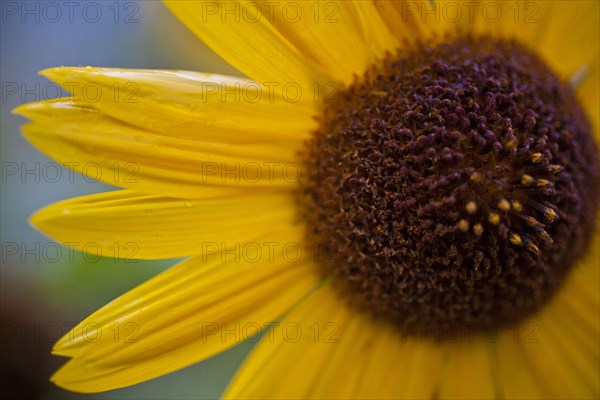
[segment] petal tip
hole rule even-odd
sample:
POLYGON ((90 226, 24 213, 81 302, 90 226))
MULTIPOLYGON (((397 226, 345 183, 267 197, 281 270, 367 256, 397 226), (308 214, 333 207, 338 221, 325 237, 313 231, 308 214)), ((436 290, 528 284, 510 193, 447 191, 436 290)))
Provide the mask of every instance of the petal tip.
POLYGON ((28 113, 28 112, 31 108, 31 103, 25 103, 27 104, 22 104, 11 110, 11 114, 16 115, 22 116, 28 118, 29 118, 28 113))
POLYGON ((62 66, 58 67, 54 67, 45 69, 38 72, 38 74, 45 77, 50 80, 55 82, 62 86, 65 79, 72 79, 79 80, 83 78, 87 75, 93 74, 98 72, 102 70, 102 68, 95 67, 89 66, 62 66))
POLYGON ((35 228, 38 228, 41 223, 42 218, 40 218, 40 214, 42 210, 39 210, 37 211, 29 217, 28 222, 29 225, 35 228))
POLYGON ((29 217, 28 222, 29 225, 42 233, 47 234, 47 224, 50 219, 52 219, 52 215, 49 215, 48 209, 53 206, 49 206, 39 210, 35 212, 29 217))
POLYGON ((57 78, 61 76, 65 75, 66 70, 67 70, 71 69, 68 67, 61 66, 59 67, 53 67, 42 70, 38 72, 38 75, 42 76, 54 81, 57 78))
POLYGON ((85 393, 92 393, 95 391, 88 388, 83 388, 82 385, 78 384, 71 379, 64 373, 64 371, 70 362, 67 362, 64 366, 53 374, 50 378, 50 382, 61 388, 72 392, 85 393))
POLYGON ((61 388, 70 391, 80 393, 96 393, 120 388, 126 386, 122 381, 113 380, 103 376, 101 371, 96 369, 91 365, 77 359, 72 359, 65 364, 50 377, 50 381, 61 388))

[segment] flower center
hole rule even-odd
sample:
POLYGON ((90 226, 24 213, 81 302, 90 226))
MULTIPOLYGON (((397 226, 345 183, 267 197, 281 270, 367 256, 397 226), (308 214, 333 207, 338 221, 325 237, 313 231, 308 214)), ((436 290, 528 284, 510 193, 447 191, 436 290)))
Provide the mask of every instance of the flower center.
POLYGON ((515 41, 464 37, 436 46, 418 44, 367 72, 365 77, 340 93, 336 102, 327 105, 319 129, 308 143, 303 157, 312 174, 302 183, 301 201, 309 242, 313 244, 320 264, 353 302, 404 325, 411 324, 424 329, 473 327, 494 328, 514 324, 540 308, 551 297, 590 241, 599 197, 600 165, 590 126, 572 90, 536 56, 515 41))

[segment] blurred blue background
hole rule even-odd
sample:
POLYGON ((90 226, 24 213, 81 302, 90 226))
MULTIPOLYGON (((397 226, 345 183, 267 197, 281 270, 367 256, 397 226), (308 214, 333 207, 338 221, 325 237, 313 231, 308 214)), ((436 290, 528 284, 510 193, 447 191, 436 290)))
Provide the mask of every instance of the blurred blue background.
POLYGON ((55 87, 36 73, 46 68, 63 65, 192 70, 240 75, 194 37, 159 1, 79 1, 69 2, 39 1, 1 1, 1 5, 0 70, 2 88, 0 145, 2 170, 0 200, 0 217, 2 252, 0 276, 2 329, 0 371, 1 399, 191 399, 219 397, 251 345, 241 345, 219 356, 175 373, 132 387, 94 395, 79 395, 62 390, 49 382, 49 377, 66 359, 50 355, 52 344, 72 326, 103 305, 174 263, 170 261, 123 263, 108 259, 91 262, 77 252, 72 258, 64 247, 61 256, 56 251, 56 244, 28 225, 28 217, 36 210, 48 204, 71 197, 115 189, 100 183, 92 183, 77 175, 72 182, 64 168, 60 179, 55 179, 54 163, 29 145, 20 133, 20 127, 26 120, 10 113, 19 104, 58 96, 55 87))

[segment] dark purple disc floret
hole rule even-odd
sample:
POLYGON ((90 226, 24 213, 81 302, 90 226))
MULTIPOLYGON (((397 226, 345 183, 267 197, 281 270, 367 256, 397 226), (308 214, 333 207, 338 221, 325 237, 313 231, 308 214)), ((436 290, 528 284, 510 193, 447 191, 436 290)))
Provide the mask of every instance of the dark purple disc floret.
POLYGON ((400 324, 413 324, 424 329, 476 327, 486 328, 510 325, 537 311, 552 295, 590 243, 600 196, 600 164, 590 125, 570 86, 558 78, 537 56, 516 42, 486 38, 461 37, 439 45, 418 44, 375 67, 327 106, 318 131, 308 144, 303 158, 313 174, 302 183, 301 201, 308 237, 325 270, 354 302, 400 324))

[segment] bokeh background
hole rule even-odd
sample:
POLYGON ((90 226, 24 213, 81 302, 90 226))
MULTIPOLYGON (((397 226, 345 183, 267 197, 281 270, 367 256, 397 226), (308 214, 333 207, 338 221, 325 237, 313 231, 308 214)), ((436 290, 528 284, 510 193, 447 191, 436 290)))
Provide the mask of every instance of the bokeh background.
POLYGON ((160 1, 71 1, 67 7, 63 1, 2 1, 0 27, 0 78, 2 86, 0 146, 1 150, 0 233, 2 248, 0 277, 1 284, 0 399, 194 399, 218 397, 250 349, 251 344, 244 344, 206 361, 166 376, 128 388, 92 395, 83 395, 67 392, 50 383, 49 377, 66 359, 49 354, 53 344, 72 326, 103 305, 173 264, 176 260, 128 263, 118 262, 111 258, 96 260, 60 247, 28 224, 28 216, 47 204, 72 197, 115 189, 107 185, 91 182, 80 176, 71 177, 65 168, 58 175, 55 163, 29 145, 19 132, 26 119, 10 113, 18 104, 60 96, 55 86, 37 74, 40 70, 61 65, 194 70, 236 75, 240 74, 206 47, 179 23, 160 1))

